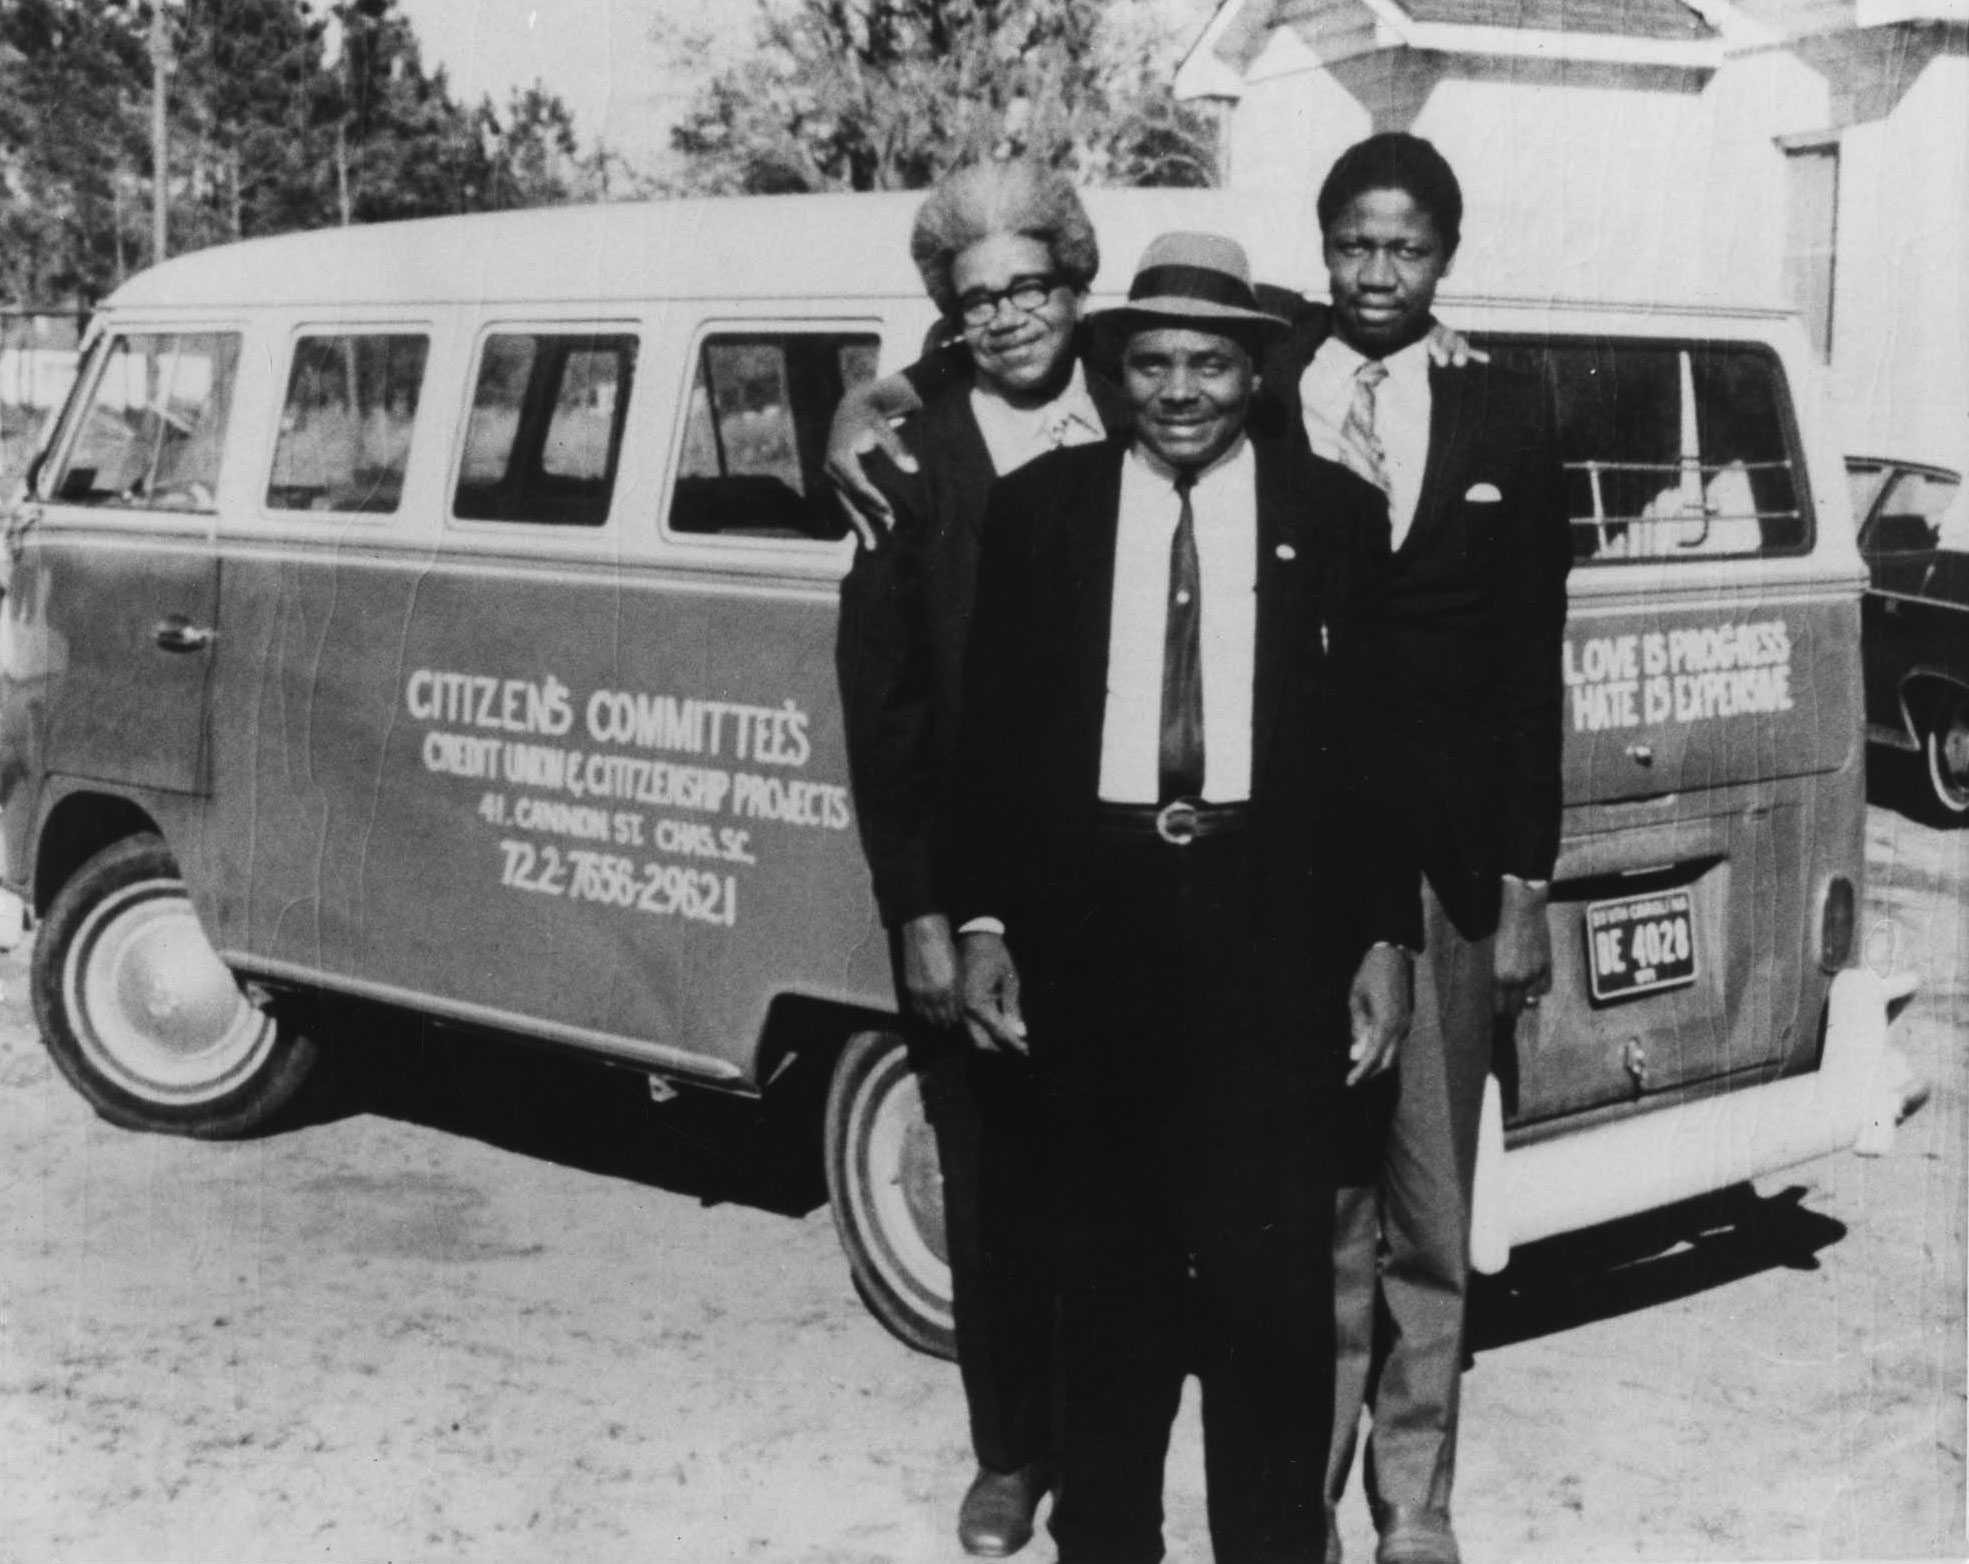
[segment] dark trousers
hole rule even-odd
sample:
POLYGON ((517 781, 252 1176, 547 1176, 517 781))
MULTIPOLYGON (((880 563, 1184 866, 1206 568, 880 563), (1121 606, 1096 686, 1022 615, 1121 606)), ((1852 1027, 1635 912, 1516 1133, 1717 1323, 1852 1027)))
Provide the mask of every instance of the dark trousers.
POLYGON ((1377 1168, 1338 1196, 1336 1240, 1337 1420, 1327 1476, 1328 1497, 1337 1503, 1344 1489, 1364 1406, 1371 1416, 1364 1486, 1376 1513, 1395 1506, 1449 1516, 1454 1475, 1465 1332, 1470 1216, 1480 1114, 1493 1043, 1493 938, 1470 941, 1455 930, 1432 889, 1424 889, 1425 952, 1419 965, 1413 1025, 1402 1047, 1391 1125, 1377 1168))
POLYGON ((922 1028, 911 1034, 910 1049, 941 1165, 947 1250, 952 1280, 955 1335, 975 1454, 981 1467, 1003 1473, 1050 1460, 1054 1294, 1039 1100, 1030 1064, 1024 1059, 980 1053, 962 1030, 922 1028))
POLYGON ((1080 877, 1024 952, 1014 931, 1046 1113, 1059 1235, 1058 1480, 1052 1526, 1062 1564, 1142 1564, 1162 1558, 1162 1479, 1170 1429, 1187 1371, 1200 1375, 1211 1535, 1218 1564, 1313 1564, 1324 1556, 1322 1482, 1332 1419, 1331 1173, 1325 1160, 1334 1108, 1333 1063, 1345 1052, 1344 1017, 1331 982, 1306 980, 1300 1014, 1280 1016, 1280 992, 1319 963, 1322 954, 1271 940, 1253 903, 1252 843, 1235 834, 1174 847, 1157 839, 1095 842, 1080 877))

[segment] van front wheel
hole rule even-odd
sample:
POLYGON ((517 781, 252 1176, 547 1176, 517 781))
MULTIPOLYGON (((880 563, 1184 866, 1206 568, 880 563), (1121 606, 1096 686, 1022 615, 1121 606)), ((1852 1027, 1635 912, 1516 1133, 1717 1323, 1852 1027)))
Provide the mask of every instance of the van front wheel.
POLYGON ((951 1283, 944 1232, 942 1180, 935 1141, 903 1037, 889 1032, 866 1032, 854 1036, 843 1050, 832 1075, 825 1117, 825 1171, 834 1220, 859 1293, 881 1323, 910 1347, 948 1360, 955 1357, 951 1283))
POLYGON ((102 1118, 121 1127, 210 1138, 239 1136, 261 1128, 294 1097, 315 1061, 314 1042, 284 1027, 254 1005, 212 947, 197 919, 174 861, 160 837, 146 833, 116 842, 90 858, 58 892, 37 938, 31 969, 32 997, 42 1037, 57 1066, 102 1118))
POLYGON ((1959 820, 1969 816, 1969 694, 1953 690, 1935 703, 1931 718, 1923 727, 1923 750, 1933 804, 1946 819, 1959 820))

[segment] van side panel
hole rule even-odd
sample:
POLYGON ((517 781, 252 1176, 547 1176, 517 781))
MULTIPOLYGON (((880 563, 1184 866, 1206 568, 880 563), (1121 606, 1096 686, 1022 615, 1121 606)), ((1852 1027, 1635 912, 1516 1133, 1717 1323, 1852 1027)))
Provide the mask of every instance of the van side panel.
POLYGON ((833 668, 833 589, 698 577, 611 558, 565 561, 460 548, 437 554, 372 546, 238 546, 224 560, 230 638, 219 700, 232 714, 216 738, 221 790, 219 945, 238 963, 468 1008, 476 1017, 726 1079, 749 1079, 768 1003, 793 992, 886 1009, 891 1003, 886 952, 855 838, 833 668))

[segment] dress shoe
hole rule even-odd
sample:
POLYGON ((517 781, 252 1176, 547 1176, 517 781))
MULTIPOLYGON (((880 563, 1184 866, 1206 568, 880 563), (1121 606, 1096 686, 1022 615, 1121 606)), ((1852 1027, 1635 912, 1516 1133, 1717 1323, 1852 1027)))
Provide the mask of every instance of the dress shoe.
POLYGON ((1376 1564, 1461 1564, 1459 1550, 1447 1514, 1439 1511, 1393 1506, 1377 1515, 1380 1537, 1375 1556, 1376 1564))
POLYGON ((959 1508, 958 1538, 966 1554, 977 1557, 998 1558, 1015 1554, 1032 1538, 1034 1513, 1051 1483, 1039 1465, 1030 1465, 1005 1474, 980 1467, 959 1508))

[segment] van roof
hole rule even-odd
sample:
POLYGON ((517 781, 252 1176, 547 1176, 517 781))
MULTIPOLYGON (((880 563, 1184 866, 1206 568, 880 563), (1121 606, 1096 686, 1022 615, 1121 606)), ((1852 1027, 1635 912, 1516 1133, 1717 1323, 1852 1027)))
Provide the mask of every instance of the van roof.
MULTIPOLYGON (((687 199, 562 207, 373 224, 281 235, 187 253, 136 275, 105 301, 113 309, 231 310, 244 306, 400 307, 463 303, 639 303, 653 297, 769 300, 921 297, 921 285, 907 254, 907 235, 922 192, 687 199)), ((1102 241, 1103 261, 1095 292, 1119 295, 1149 238, 1172 227, 1222 231, 1244 240, 1259 279, 1324 293, 1313 205, 1245 191, 1129 189, 1083 192, 1102 241)), ((1564 286, 1542 286, 1497 245, 1488 256, 1467 240, 1442 299, 1594 304, 1762 314, 1781 311, 1772 301, 1721 297, 1706 285, 1676 278, 1673 293, 1646 277, 1619 279, 1596 270, 1609 247, 1563 261, 1564 286)))

